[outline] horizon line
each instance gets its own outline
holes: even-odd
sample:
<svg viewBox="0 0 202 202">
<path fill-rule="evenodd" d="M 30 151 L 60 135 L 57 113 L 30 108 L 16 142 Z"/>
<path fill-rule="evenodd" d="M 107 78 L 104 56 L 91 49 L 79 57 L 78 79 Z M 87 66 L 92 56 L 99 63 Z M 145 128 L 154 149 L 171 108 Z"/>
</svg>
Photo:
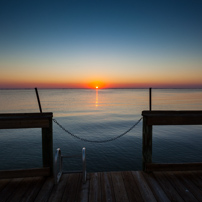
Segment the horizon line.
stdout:
<svg viewBox="0 0 202 202">
<path fill-rule="evenodd" d="M 55 89 L 53 90 L 58 89 L 71 89 L 78 90 L 76 89 L 81 90 L 81 89 L 84 90 L 104 90 L 111 89 L 115 90 L 118 89 L 116 90 L 121 89 L 150 89 L 150 87 L 146 88 L 147 87 L 141 88 L 97 88 L 99 89 L 95 88 L 41 88 L 35 87 L 38 89 L 51 90 Z M 162 87 L 155 88 L 157 87 L 152 88 L 151 86 L 151 89 L 202 89 L 202 87 L 175 87 L 171 88 L 167 87 L 164 87 L 160 88 Z M 32 88 L 28 87 L 29 88 L 0 88 L 0 90 L 29 90 L 34 89 L 36 88 Z"/>
</svg>

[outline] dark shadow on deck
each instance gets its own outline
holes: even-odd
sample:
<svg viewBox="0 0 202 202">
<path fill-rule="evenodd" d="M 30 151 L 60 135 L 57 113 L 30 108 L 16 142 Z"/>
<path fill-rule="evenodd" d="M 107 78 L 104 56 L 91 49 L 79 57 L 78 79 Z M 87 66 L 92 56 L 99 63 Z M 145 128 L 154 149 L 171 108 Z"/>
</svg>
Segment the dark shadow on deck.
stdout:
<svg viewBox="0 0 202 202">
<path fill-rule="evenodd" d="M 63 175 L 59 184 L 55 186 L 53 178 L 47 177 L 20 178 L 16 179 L 0 179 L 0 197 L 1 201 L 37 201 L 35 202 L 44 201 L 58 201 L 56 202 L 65 201 L 98 201 L 102 202 L 107 201 L 133 202 L 150 201 L 202 201 L 202 171 L 192 172 L 187 171 L 181 172 L 182 171 L 170 172 L 160 172 L 146 173 L 142 171 L 128 171 L 124 172 L 111 172 L 89 173 L 85 184 L 82 183 L 82 174 L 65 174 Z"/>
</svg>

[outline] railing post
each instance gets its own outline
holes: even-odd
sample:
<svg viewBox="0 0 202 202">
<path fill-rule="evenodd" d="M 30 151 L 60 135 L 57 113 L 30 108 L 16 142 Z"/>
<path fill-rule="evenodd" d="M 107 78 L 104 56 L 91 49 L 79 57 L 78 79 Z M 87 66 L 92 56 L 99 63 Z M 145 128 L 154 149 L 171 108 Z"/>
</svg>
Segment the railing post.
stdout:
<svg viewBox="0 0 202 202">
<path fill-rule="evenodd" d="M 143 138 L 142 143 L 142 168 L 144 172 L 146 169 L 146 163 L 152 163 L 152 125 L 148 125 L 147 122 L 147 117 L 145 116 L 143 116 L 143 135 L 142 140 Z"/>
<path fill-rule="evenodd" d="M 39 107 L 40 113 L 42 113 L 42 110 L 40 100 L 38 93 L 38 91 L 36 87 L 35 90 L 36 94 Z"/>
<path fill-rule="evenodd" d="M 42 128 L 42 151 L 43 163 L 43 167 L 50 167 L 50 172 L 52 176 L 53 174 L 53 135 L 52 122 L 52 118 L 53 117 L 49 118 L 49 127 L 45 128 Z"/>
<path fill-rule="evenodd" d="M 151 112 L 152 108 L 152 88 L 149 88 L 149 109 Z"/>
</svg>

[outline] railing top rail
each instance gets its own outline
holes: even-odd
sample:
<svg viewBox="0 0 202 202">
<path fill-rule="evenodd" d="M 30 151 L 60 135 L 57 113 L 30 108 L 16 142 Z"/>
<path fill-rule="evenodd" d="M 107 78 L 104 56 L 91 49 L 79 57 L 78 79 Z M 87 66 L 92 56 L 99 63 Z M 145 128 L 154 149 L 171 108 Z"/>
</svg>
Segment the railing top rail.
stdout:
<svg viewBox="0 0 202 202">
<path fill-rule="evenodd" d="M 196 115 L 200 115 L 201 117 L 202 113 L 202 110 L 156 110 L 148 111 L 150 110 L 146 110 L 142 111 L 142 116 L 165 116 L 172 115 L 176 116 L 189 115 L 187 116 Z"/>
<path fill-rule="evenodd" d="M 191 111 L 142 111 L 143 120 L 145 119 L 147 125 L 202 125 L 202 111 L 193 111 L 189 110 Z"/>
<path fill-rule="evenodd" d="M 47 128 L 51 127 L 51 125 L 50 121 L 52 122 L 53 113 L 32 113 L 22 114 L 18 113 L 20 114 L 0 114 L 0 129 L 7 129 L 32 128 Z"/>
<path fill-rule="evenodd" d="M 4 113 L 0 114 L 0 119 L 5 119 L 3 120 L 8 119 L 8 120 L 11 119 L 17 119 L 32 118 L 49 118 L 53 117 L 53 113 L 51 112 L 46 112 L 44 113 Z"/>
</svg>

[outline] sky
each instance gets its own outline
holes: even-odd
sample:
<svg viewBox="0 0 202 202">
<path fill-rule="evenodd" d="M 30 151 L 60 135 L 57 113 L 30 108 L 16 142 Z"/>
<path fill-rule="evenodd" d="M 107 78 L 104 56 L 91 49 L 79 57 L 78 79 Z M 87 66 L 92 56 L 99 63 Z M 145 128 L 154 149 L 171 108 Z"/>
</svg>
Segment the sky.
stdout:
<svg viewBox="0 0 202 202">
<path fill-rule="evenodd" d="M 0 88 L 94 88 L 98 86 L 102 88 L 202 88 L 202 0 L 195 0 L 128 1 L 124 0 L 65 0 L 61 1 L 25 0 L 0 0 Z"/>
</svg>

